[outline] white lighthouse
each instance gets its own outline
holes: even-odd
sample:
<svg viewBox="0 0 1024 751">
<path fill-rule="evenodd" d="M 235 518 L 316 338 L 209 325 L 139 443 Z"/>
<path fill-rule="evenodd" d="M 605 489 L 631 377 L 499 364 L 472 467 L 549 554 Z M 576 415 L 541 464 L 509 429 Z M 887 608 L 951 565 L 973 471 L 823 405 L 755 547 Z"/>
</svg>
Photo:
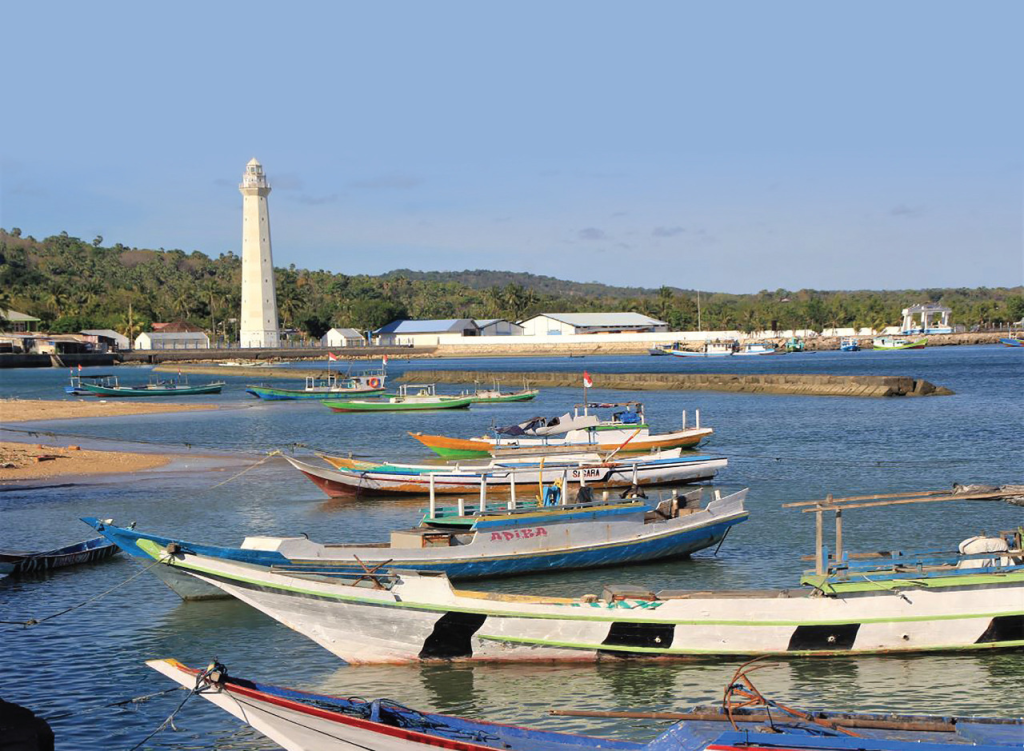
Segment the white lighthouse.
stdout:
<svg viewBox="0 0 1024 751">
<path fill-rule="evenodd" d="M 268 197 L 271 190 L 261 165 L 254 157 L 248 163 L 239 189 L 243 196 L 242 289 L 241 298 L 240 347 L 245 348 L 273 348 L 279 346 L 279 332 L 274 273 L 272 258 Z"/>
</svg>

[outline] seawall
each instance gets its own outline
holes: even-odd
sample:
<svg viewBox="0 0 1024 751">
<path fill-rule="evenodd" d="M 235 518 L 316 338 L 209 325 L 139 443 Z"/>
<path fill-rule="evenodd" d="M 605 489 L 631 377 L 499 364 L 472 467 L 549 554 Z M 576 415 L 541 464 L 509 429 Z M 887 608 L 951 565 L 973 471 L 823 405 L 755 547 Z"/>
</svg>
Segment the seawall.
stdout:
<svg viewBox="0 0 1024 751">
<path fill-rule="evenodd" d="M 953 395 L 952 391 L 924 380 L 897 376 L 849 376 L 801 374 L 755 374 L 747 375 L 725 374 L 629 373 L 596 373 L 591 375 L 595 388 L 632 390 L 685 390 L 825 396 L 875 397 Z M 397 380 L 401 382 L 451 383 L 464 384 L 477 382 L 489 385 L 496 382 L 510 388 L 521 388 L 524 380 L 532 387 L 581 387 L 580 373 L 544 372 L 513 372 L 420 370 L 405 374 Z"/>
</svg>

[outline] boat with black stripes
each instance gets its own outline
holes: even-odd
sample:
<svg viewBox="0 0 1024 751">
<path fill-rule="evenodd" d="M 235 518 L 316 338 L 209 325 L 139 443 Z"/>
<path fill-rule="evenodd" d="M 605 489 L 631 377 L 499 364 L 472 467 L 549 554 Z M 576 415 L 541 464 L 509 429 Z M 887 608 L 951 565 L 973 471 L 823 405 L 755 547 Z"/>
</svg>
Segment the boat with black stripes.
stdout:
<svg viewBox="0 0 1024 751">
<path fill-rule="evenodd" d="M 484 721 L 414 709 L 385 698 L 371 700 L 314 693 L 271 685 L 229 675 L 227 667 L 215 661 L 204 669 L 191 668 L 172 658 L 146 661 L 151 668 L 239 719 L 288 751 L 350 751 L 354 749 L 372 749 L 376 751 L 437 751 L 563 751 L 589 749 L 596 751 L 926 751 L 953 751 L 960 746 L 977 751 L 1020 751 L 1024 722 L 1020 717 L 988 718 L 798 710 L 762 696 L 747 675 L 759 665 L 739 667 L 720 705 L 699 706 L 682 713 L 659 713 L 658 719 L 668 719 L 669 714 L 678 721 L 648 743 L 612 739 Z M 642 718 L 651 713 L 603 711 L 580 712 L 553 710 L 554 715 Z"/>
<path fill-rule="evenodd" d="M 135 545 L 165 568 L 189 575 L 226 592 L 306 636 L 349 663 L 415 662 L 426 658 L 499 661 L 594 660 L 600 657 L 809 656 L 1000 649 L 1024 647 L 1024 569 L 1019 532 L 965 540 L 955 552 L 847 554 L 842 548 L 841 521 L 843 511 L 876 506 L 997 498 L 992 494 L 942 494 L 935 492 L 915 497 L 863 496 L 812 501 L 801 510 L 818 515 L 815 567 L 801 578 L 800 586 L 786 589 L 721 591 L 651 590 L 635 586 L 606 586 L 601 594 L 573 598 L 457 590 L 443 573 L 392 568 L 348 579 L 278 569 L 207 555 L 201 551 L 139 538 Z M 836 552 L 830 555 L 823 541 L 823 515 L 837 514 Z"/>
<path fill-rule="evenodd" d="M 627 564 L 682 557 L 722 543 L 731 528 L 748 517 L 744 504 L 746 489 L 723 496 L 716 488 L 704 504 L 700 488 L 668 493 L 664 499 L 596 497 L 585 484 L 572 497 L 557 484 L 546 486 L 542 500 L 522 493 L 519 498 L 498 504 L 483 497 L 473 506 L 460 501 L 444 508 L 433 496 L 418 527 L 391 532 L 389 541 L 367 544 L 321 544 L 304 537 L 246 537 L 239 548 L 213 546 L 144 533 L 93 518 L 82 519 L 129 554 L 150 560 L 149 553 L 139 546 L 144 542 L 191 551 L 209 557 L 260 567 L 269 572 L 351 578 L 396 568 L 437 571 L 455 580 Z M 174 568 L 158 566 L 153 571 L 184 599 L 202 599 L 229 594 Z"/>
</svg>

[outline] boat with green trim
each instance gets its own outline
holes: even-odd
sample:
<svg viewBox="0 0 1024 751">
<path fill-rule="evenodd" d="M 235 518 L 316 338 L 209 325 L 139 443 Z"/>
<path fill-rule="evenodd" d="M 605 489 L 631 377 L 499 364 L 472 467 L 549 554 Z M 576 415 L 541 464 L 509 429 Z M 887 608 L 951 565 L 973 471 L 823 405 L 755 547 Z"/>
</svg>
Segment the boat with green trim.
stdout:
<svg viewBox="0 0 1024 751">
<path fill-rule="evenodd" d="M 696 426 L 687 427 L 685 410 L 681 430 L 652 435 L 646 421 L 642 402 L 631 401 L 622 403 L 589 402 L 575 405 L 572 413 L 549 418 L 538 417 L 506 427 L 493 428 L 493 435 L 464 438 L 418 433 L 409 434 L 439 455 L 448 459 L 481 458 L 489 456 L 510 456 L 532 454 L 574 453 L 584 451 L 627 453 L 641 453 L 678 448 L 694 448 L 713 433 L 712 429 L 700 425 L 700 411 L 696 410 Z M 600 412 L 611 409 L 612 415 Z"/>
<path fill-rule="evenodd" d="M 306 377 L 303 389 L 291 389 L 263 384 L 246 386 L 246 393 L 264 400 L 312 400 L 343 399 L 379 395 L 385 393 L 386 372 L 381 369 L 343 375 L 329 371 L 317 377 Z"/>
<path fill-rule="evenodd" d="M 925 348 L 927 344 L 927 336 L 913 341 L 907 338 L 887 336 L 879 336 L 873 338 L 872 342 L 874 350 L 888 351 L 921 349 Z"/>
<path fill-rule="evenodd" d="M 635 586 L 606 586 L 601 593 L 570 597 L 458 590 L 443 573 L 392 569 L 368 571 L 348 580 L 225 560 L 186 546 L 165 546 L 149 540 L 138 544 L 155 562 L 223 590 L 309 638 L 349 663 L 405 663 L 431 658 L 513 661 L 595 660 L 601 657 L 778 656 L 792 657 L 1024 648 L 1024 571 L 1019 535 L 965 539 L 955 553 L 875 554 L 863 559 L 845 554 L 838 539 L 834 556 L 828 555 L 821 534 L 823 513 L 868 506 L 830 497 L 803 510 L 818 513 L 818 540 L 815 570 L 804 577 L 801 588 L 723 591 L 651 590 Z M 885 504 L 979 499 L 978 495 L 929 496 L 925 498 L 889 500 Z"/>
<path fill-rule="evenodd" d="M 79 378 L 77 388 L 81 391 L 104 397 L 172 397 L 219 394 L 226 382 L 220 381 L 199 385 L 190 385 L 186 376 L 180 375 L 174 380 L 163 380 L 152 377 L 147 384 L 129 386 L 121 385 L 116 375 L 107 376 L 93 379 Z"/>
<path fill-rule="evenodd" d="M 473 403 L 508 403 L 530 401 L 540 394 L 538 389 L 529 389 L 525 388 L 519 391 L 513 392 L 502 392 L 498 385 L 491 389 L 477 389 L 471 394 L 466 394 L 472 397 Z"/>
<path fill-rule="evenodd" d="M 396 395 L 375 400 L 356 400 L 332 401 L 326 400 L 322 403 L 335 412 L 373 412 L 396 411 L 414 411 L 468 408 L 474 401 L 472 397 L 467 395 L 438 395 L 434 384 L 403 384 Z"/>
</svg>

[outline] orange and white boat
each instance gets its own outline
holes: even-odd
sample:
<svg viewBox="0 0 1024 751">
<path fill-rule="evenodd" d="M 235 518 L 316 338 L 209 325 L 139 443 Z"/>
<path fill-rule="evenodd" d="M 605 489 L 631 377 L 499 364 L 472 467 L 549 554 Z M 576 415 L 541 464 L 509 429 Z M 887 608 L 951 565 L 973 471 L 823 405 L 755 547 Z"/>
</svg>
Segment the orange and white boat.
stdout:
<svg viewBox="0 0 1024 751">
<path fill-rule="evenodd" d="M 503 428 L 497 428 L 492 435 L 469 438 L 462 438 L 414 433 L 409 434 L 442 457 L 453 459 L 533 454 L 574 453 L 582 451 L 642 453 L 664 449 L 695 447 L 714 432 L 711 428 L 701 427 L 698 409 L 696 427 L 687 427 L 685 411 L 681 430 L 652 435 L 644 417 L 643 405 L 639 402 L 620 403 L 590 403 L 574 405 L 574 412 L 548 419 L 541 417 Z M 604 418 L 591 410 L 616 409 L 610 418 Z"/>
</svg>

